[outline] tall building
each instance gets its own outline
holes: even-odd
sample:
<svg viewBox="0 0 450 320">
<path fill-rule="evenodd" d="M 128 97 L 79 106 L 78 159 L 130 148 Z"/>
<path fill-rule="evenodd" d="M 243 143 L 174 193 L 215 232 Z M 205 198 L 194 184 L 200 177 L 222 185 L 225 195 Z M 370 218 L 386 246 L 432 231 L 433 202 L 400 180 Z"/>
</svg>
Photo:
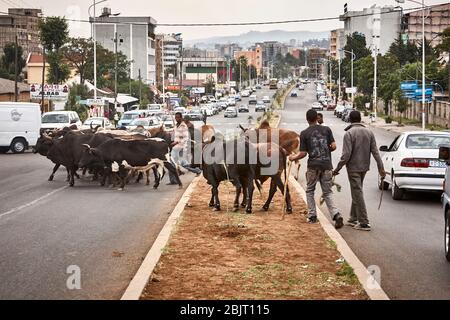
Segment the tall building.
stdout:
<svg viewBox="0 0 450 320">
<path fill-rule="evenodd" d="M 224 57 L 229 59 L 233 59 L 234 55 L 235 57 L 235 52 L 240 51 L 242 51 L 242 47 L 235 43 L 230 43 L 232 44 L 216 44 L 215 47 L 219 54 L 219 56 Z"/>
<path fill-rule="evenodd" d="M 205 82 L 210 80 L 216 83 L 222 83 L 226 81 L 227 69 L 227 64 L 225 58 L 211 57 L 187 57 L 183 56 L 183 58 L 178 58 L 177 61 L 179 65 L 182 64 L 183 73 L 183 87 L 200 87 L 204 86 Z"/>
<path fill-rule="evenodd" d="M 249 65 L 253 65 L 256 68 L 258 76 L 262 74 L 263 68 L 262 51 L 261 47 L 257 46 L 254 50 L 243 51 L 239 51 L 235 52 L 234 59 L 238 59 L 241 57 L 245 57 L 247 60 Z"/>
<path fill-rule="evenodd" d="M 164 74 L 166 74 L 166 78 L 168 72 L 173 75 L 178 77 L 177 60 L 181 55 L 183 48 L 183 41 L 180 35 L 176 34 L 157 34 L 156 37 L 156 50 L 155 54 L 156 74 L 156 81 L 157 85 L 162 85 L 163 67 L 164 65 Z"/>
<path fill-rule="evenodd" d="M 324 61 L 322 60 L 327 59 L 328 51 L 327 49 L 319 48 L 312 48 L 308 49 L 308 65 L 310 69 L 309 76 L 318 79 L 322 73 Z"/>
<path fill-rule="evenodd" d="M 381 54 L 385 54 L 389 49 L 392 43 L 397 39 L 401 29 L 401 10 L 391 6 L 377 7 L 375 5 L 370 8 L 366 8 L 361 11 L 348 11 L 340 16 L 340 20 L 344 22 L 344 36 L 351 35 L 356 32 L 365 35 L 366 41 L 368 47 L 374 46 L 378 48 Z"/>
<path fill-rule="evenodd" d="M 3 50 L 6 45 L 11 43 L 15 43 L 15 38 L 17 33 L 19 47 L 20 45 L 23 49 L 24 53 L 24 58 L 27 58 L 30 53 L 42 53 L 40 42 L 38 25 L 42 12 L 40 9 L 14 8 L 10 8 L 7 15 L 0 15 L 0 53 L 3 53 Z"/>
<path fill-rule="evenodd" d="M 280 55 L 285 56 L 288 52 L 288 46 L 284 44 L 277 41 L 265 41 L 267 42 L 257 43 L 256 46 L 260 46 L 262 50 L 263 62 L 263 67 L 268 67 L 275 62 L 277 55 Z"/>
<path fill-rule="evenodd" d="M 330 56 L 335 59 L 340 59 L 342 56 L 340 51 L 345 45 L 345 39 L 346 41 L 344 29 L 340 28 L 342 29 L 336 29 L 331 31 L 330 36 L 330 49 L 329 47 L 330 52 Z"/>
<path fill-rule="evenodd" d="M 156 51 L 155 30 L 157 22 L 151 17 L 119 17 L 107 15 L 96 18 L 96 37 L 99 44 L 111 51 L 115 50 L 115 39 L 117 34 L 117 50 L 121 52 L 130 60 L 131 64 L 130 72 L 131 78 L 137 80 L 140 71 L 142 82 L 153 85 L 156 84 Z M 94 19 L 90 17 L 90 22 L 93 23 Z"/>
<path fill-rule="evenodd" d="M 450 26 L 450 3 L 447 3 L 428 7 L 426 11 L 425 30 L 425 36 L 428 41 L 432 41 L 433 48 L 441 42 L 441 37 L 438 35 L 444 30 Z M 408 13 L 404 15 L 404 24 L 405 28 L 404 33 L 409 40 L 415 42 L 422 42 L 422 10 L 416 10 Z"/>
</svg>

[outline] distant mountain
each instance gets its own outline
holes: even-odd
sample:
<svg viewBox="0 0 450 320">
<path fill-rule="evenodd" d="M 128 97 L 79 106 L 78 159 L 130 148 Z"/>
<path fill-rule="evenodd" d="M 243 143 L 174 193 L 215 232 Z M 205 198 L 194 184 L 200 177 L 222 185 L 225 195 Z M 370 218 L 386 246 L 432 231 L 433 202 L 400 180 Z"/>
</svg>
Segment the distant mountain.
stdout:
<svg viewBox="0 0 450 320">
<path fill-rule="evenodd" d="M 217 44 L 237 43 L 244 47 L 255 43 L 256 42 L 271 41 L 288 42 L 292 39 L 297 39 L 300 43 L 308 40 L 329 38 L 329 31 L 318 32 L 308 31 L 292 31 L 274 30 L 266 32 L 252 31 L 240 35 L 232 36 L 220 36 L 201 39 L 190 40 L 186 40 L 185 43 L 187 46 L 210 47 Z"/>
</svg>

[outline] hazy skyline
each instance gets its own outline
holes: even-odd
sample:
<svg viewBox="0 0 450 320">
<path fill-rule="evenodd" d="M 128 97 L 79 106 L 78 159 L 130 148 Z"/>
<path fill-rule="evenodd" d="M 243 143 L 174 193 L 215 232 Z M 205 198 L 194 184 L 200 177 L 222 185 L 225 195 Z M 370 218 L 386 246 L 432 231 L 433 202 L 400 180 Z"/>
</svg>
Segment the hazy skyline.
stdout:
<svg viewBox="0 0 450 320">
<path fill-rule="evenodd" d="M 223 23 L 271 21 L 332 17 L 336 17 L 343 13 L 344 3 L 348 3 L 349 10 L 360 10 L 375 4 L 383 6 L 388 5 L 395 6 L 399 4 L 394 0 L 323 0 L 319 1 L 269 0 L 229 0 L 225 1 L 199 0 L 148 1 L 144 0 L 123 1 L 119 0 L 110 0 L 97 6 L 97 11 L 106 6 L 110 7 L 113 13 L 119 13 L 123 16 L 151 16 L 160 23 Z M 326 31 L 344 26 L 337 20 L 328 21 L 257 26 L 185 27 L 157 27 L 157 33 L 181 32 L 186 40 L 198 39 L 214 36 L 221 36 L 236 35 L 250 31 L 286 30 L 291 31 Z M 68 18 L 88 20 L 88 8 L 94 0 L 61 0 L 57 1 L 43 0 L 0 0 L 0 8 L 3 13 L 14 3 L 19 7 L 28 7 L 41 8 L 46 16 L 53 15 L 65 16 Z M 70 23 L 71 36 L 90 36 L 90 23 Z M 427 0 L 426 5 L 445 3 L 445 2 L 437 0 Z M 407 8 L 419 7 L 419 5 L 408 2 L 402 7 Z"/>
</svg>

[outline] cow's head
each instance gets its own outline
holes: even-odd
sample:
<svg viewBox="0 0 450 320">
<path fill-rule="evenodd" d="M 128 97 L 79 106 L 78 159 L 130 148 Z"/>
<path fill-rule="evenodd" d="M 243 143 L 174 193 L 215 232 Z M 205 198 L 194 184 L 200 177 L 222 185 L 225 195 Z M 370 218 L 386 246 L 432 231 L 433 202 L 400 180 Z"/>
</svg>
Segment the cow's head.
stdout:
<svg viewBox="0 0 450 320">
<path fill-rule="evenodd" d="M 37 141 L 36 145 L 33 149 L 33 153 L 36 154 L 38 153 L 43 156 L 47 156 L 50 149 L 53 145 L 53 138 L 48 135 L 44 132 L 42 132 L 41 135 Z"/>
<path fill-rule="evenodd" d="M 103 159 L 99 150 L 95 148 L 91 148 L 91 146 L 86 144 L 83 144 L 83 151 L 78 165 L 80 169 L 81 168 L 103 166 L 105 166 Z"/>
</svg>

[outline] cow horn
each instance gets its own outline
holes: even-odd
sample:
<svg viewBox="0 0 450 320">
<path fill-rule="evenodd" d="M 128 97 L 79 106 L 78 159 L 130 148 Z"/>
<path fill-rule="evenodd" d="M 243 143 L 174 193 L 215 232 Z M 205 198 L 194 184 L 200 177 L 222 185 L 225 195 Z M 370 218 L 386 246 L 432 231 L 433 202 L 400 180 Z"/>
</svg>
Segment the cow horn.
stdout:
<svg viewBox="0 0 450 320">
<path fill-rule="evenodd" d="M 240 124 L 239 123 L 239 127 L 244 133 L 249 129 L 246 129 Z"/>
<path fill-rule="evenodd" d="M 82 146 L 88 149 L 89 150 L 91 150 L 91 146 L 88 144 L 83 144 Z"/>
</svg>

